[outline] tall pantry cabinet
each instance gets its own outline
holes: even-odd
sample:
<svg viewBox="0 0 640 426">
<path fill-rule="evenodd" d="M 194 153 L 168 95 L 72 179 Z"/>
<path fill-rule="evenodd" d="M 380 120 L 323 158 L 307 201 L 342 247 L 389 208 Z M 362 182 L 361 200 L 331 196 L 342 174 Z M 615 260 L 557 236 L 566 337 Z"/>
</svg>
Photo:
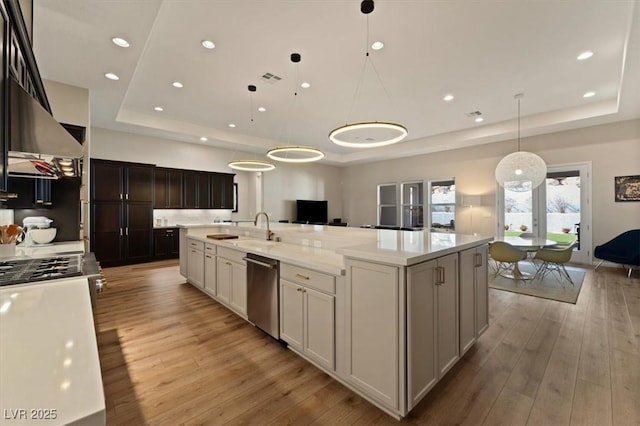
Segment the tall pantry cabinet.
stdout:
<svg viewBox="0 0 640 426">
<path fill-rule="evenodd" d="M 102 264 L 108 266 L 151 260 L 153 253 L 153 235 L 152 231 L 153 209 L 154 166 L 149 164 L 130 163 L 101 160 L 92 160 L 91 165 L 92 195 L 91 249 Z"/>
</svg>

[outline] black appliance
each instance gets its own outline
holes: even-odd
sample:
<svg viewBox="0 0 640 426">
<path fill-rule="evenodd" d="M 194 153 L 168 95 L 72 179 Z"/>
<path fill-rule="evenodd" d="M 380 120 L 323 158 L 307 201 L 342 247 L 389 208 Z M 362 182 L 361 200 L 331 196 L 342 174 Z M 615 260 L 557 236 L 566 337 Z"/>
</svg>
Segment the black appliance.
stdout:
<svg viewBox="0 0 640 426">
<path fill-rule="evenodd" d="M 297 223 L 322 224 L 326 224 L 328 221 L 328 203 L 326 200 L 322 201 L 310 200 L 296 200 L 296 205 L 297 209 L 296 220 Z"/>
</svg>

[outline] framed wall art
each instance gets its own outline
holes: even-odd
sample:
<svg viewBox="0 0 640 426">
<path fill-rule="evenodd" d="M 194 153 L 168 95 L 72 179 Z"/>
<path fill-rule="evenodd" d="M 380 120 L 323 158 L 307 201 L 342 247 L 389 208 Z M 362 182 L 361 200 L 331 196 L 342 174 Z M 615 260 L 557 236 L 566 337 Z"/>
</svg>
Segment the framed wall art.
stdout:
<svg viewBox="0 0 640 426">
<path fill-rule="evenodd" d="M 615 202 L 640 201 L 640 175 L 636 175 L 634 176 L 617 176 L 614 178 L 615 182 Z"/>
</svg>

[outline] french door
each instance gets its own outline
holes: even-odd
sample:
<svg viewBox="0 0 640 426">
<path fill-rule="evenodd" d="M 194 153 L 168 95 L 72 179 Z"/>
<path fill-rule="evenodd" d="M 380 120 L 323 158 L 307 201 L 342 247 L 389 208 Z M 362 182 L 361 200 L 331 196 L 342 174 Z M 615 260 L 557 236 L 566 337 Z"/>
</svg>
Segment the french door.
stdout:
<svg viewBox="0 0 640 426">
<path fill-rule="evenodd" d="M 576 241 L 572 261 L 580 263 L 591 263 L 591 194 L 590 163 L 577 163 L 564 165 L 548 166 L 547 178 L 541 185 L 532 189 L 510 190 L 499 186 L 497 191 L 498 209 L 498 236 L 525 236 L 543 238 L 555 241 L 561 244 Z"/>
</svg>

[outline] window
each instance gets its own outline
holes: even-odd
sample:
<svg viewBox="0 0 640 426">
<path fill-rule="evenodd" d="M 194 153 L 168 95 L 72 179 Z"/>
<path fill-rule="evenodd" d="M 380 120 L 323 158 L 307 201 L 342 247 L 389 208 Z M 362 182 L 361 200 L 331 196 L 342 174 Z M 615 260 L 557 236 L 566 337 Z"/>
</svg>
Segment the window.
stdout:
<svg viewBox="0 0 640 426">
<path fill-rule="evenodd" d="M 383 226 L 398 226 L 398 216 L 397 212 L 398 208 L 397 184 L 383 184 L 378 186 L 378 225 Z"/>
<path fill-rule="evenodd" d="M 433 228 L 455 230 L 455 214 L 456 198 L 455 179 L 440 181 L 430 181 L 430 198 L 429 202 L 430 206 L 430 226 Z"/>
<path fill-rule="evenodd" d="M 420 182 L 401 183 L 402 191 L 402 227 L 423 227 L 423 183 Z"/>
</svg>

